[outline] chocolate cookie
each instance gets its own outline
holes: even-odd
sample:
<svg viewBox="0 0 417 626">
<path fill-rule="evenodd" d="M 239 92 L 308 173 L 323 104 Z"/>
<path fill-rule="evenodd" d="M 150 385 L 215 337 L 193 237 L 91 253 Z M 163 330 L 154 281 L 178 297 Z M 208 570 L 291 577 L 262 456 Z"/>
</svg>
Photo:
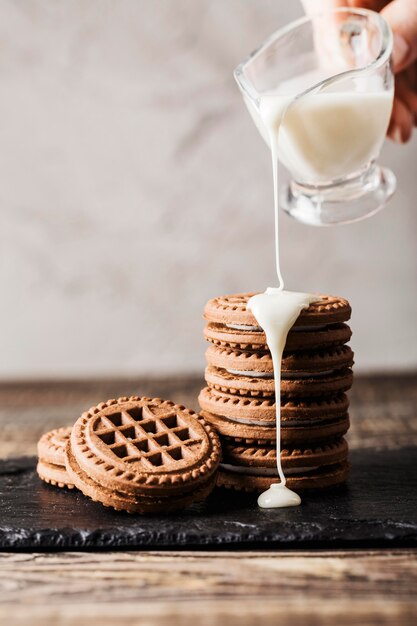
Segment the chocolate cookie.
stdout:
<svg viewBox="0 0 417 626">
<path fill-rule="evenodd" d="M 74 485 L 69 476 L 66 470 L 65 463 L 65 449 L 71 433 L 71 427 L 66 427 L 53 430 L 42 435 L 37 445 L 38 453 L 37 473 L 42 480 L 53 485 L 60 487 L 74 488 Z"/>
<path fill-rule="evenodd" d="M 333 371 L 351 367 L 353 363 L 353 353 L 349 346 L 340 346 L 340 347 L 311 351 L 303 351 L 292 353 L 284 353 L 280 370 L 284 373 L 311 374 Z M 206 352 L 206 360 L 209 365 L 241 373 L 243 376 L 247 373 L 265 372 L 273 376 L 274 369 L 270 353 L 237 350 L 211 345 Z"/>
<path fill-rule="evenodd" d="M 300 476 L 291 474 L 286 476 L 286 484 L 289 488 L 298 491 L 310 489 L 320 489 L 338 486 L 346 482 L 349 474 L 350 468 L 348 461 L 343 462 L 321 467 L 304 473 Z M 221 466 L 217 479 L 217 486 L 228 488 L 240 491 L 251 491 L 261 492 L 269 488 L 272 483 L 279 482 L 279 478 L 269 476 L 244 474 L 225 470 Z"/>
<path fill-rule="evenodd" d="M 280 386 L 282 398 L 321 397 L 347 391 L 352 385 L 353 376 L 351 369 L 344 369 L 332 373 L 313 376 L 312 375 L 300 377 L 294 376 L 282 377 Z M 224 369 L 207 366 L 205 373 L 206 382 L 210 388 L 221 392 L 248 397 L 275 397 L 275 386 L 273 377 L 266 377 L 248 376 L 232 374 Z"/>
<path fill-rule="evenodd" d="M 330 442 L 304 447 L 284 447 L 281 451 L 281 462 L 285 475 L 301 474 L 305 471 L 313 470 L 325 465 L 331 465 L 347 460 L 348 450 L 347 441 L 341 437 Z M 275 445 L 254 446 L 249 444 L 238 444 L 225 439 L 222 443 L 223 455 L 221 467 L 231 466 L 254 471 L 260 469 L 264 470 L 264 475 L 277 476 L 277 458 Z"/>
<path fill-rule="evenodd" d="M 286 352 L 290 351 L 307 350 L 343 345 L 349 341 L 352 333 L 348 325 L 344 323 L 336 323 L 331 325 L 313 326 L 306 328 L 293 327 L 288 334 L 285 348 Z M 209 322 L 204 329 L 205 339 L 211 343 L 224 347 L 238 350 L 267 352 L 266 338 L 264 332 L 259 327 L 243 326 L 237 328 L 222 324 Z"/>
<path fill-rule="evenodd" d="M 352 373 L 349 368 L 353 363 L 353 353 L 347 345 L 338 348 L 313 352 L 303 352 L 288 354 L 282 359 L 281 382 L 281 395 L 292 397 L 326 395 L 348 390 L 352 383 Z M 206 381 L 210 387 L 227 393 L 251 396 L 272 396 L 276 392 L 273 377 L 273 363 L 269 353 L 258 353 L 221 348 L 213 345 L 208 348 L 206 355 L 208 366 L 205 373 Z"/>
<path fill-rule="evenodd" d="M 217 415 L 226 417 L 239 423 L 253 425 L 267 425 L 275 424 L 276 415 L 275 398 L 253 398 L 225 393 L 206 387 L 199 393 L 199 403 L 202 410 Z M 329 398 L 305 399 L 281 399 L 281 421 L 293 421 L 308 423 L 315 419 L 323 420 L 344 415 L 348 407 L 348 401 L 345 394 L 338 394 Z"/>
<path fill-rule="evenodd" d="M 335 486 L 345 481 L 349 471 L 347 444 L 342 438 L 349 428 L 348 401 L 345 393 L 352 385 L 353 352 L 346 344 L 352 335 L 346 322 L 350 319 L 351 311 L 349 303 L 343 298 L 318 294 L 317 300 L 301 312 L 288 334 L 281 362 L 280 398 L 282 463 L 289 487 L 297 490 Z M 213 425 L 222 437 L 223 458 L 218 475 L 218 484 L 225 487 L 250 491 L 262 491 L 279 480 L 276 465 L 276 417 L 274 369 L 265 334 L 246 305 L 253 293 L 245 293 L 214 298 L 207 303 L 203 314 L 207 322 L 204 333 L 206 339 L 211 345 L 206 352 L 207 366 L 205 373 L 207 387 L 200 392 L 199 401 L 204 418 Z"/>
<path fill-rule="evenodd" d="M 289 421 L 281 427 L 281 441 L 283 445 L 313 444 L 320 441 L 327 441 L 345 435 L 349 428 L 349 418 L 346 414 L 341 416 L 324 420 L 313 420 L 309 422 L 298 420 Z M 202 411 L 202 416 L 216 429 L 219 434 L 232 440 L 257 444 L 270 443 L 276 440 L 276 429 L 274 424 L 266 425 L 237 423 L 227 417 L 211 414 L 206 411 Z"/>
<path fill-rule="evenodd" d="M 168 401 L 133 396 L 110 400 L 93 407 L 79 418 L 73 428 L 66 450 L 66 468 L 73 482 L 84 494 L 105 505 L 117 509 L 141 513 L 168 512 L 182 508 L 205 497 L 213 489 L 220 458 L 220 442 L 213 429 L 198 415 L 192 411 Z"/>
<path fill-rule="evenodd" d="M 246 307 L 248 301 L 255 293 L 243 293 L 217 297 L 208 301 L 204 310 L 204 317 L 210 322 L 242 326 L 258 327 L 258 323 L 252 314 Z M 346 321 L 350 319 L 351 313 L 351 308 L 347 300 L 341 297 L 317 294 L 318 301 L 312 303 L 307 309 L 303 310 L 293 326 L 312 326 L 332 324 Z"/>
<path fill-rule="evenodd" d="M 170 513 L 186 507 L 196 502 L 204 500 L 211 492 L 215 485 L 216 479 L 216 475 L 193 492 L 179 495 L 178 494 L 172 499 L 165 496 L 157 497 L 147 496 L 141 495 L 140 498 L 128 496 L 122 492 L 111 487 L 99 485 L 79 466 L 72 451 L 71 447 L 68 443 L 67 452 L 67 466 L 69 473 L 73 476 L 77 486 L 82 486 L 82 492 L 96 502 L 113 509 L 130 513 L 150 514 L 155 513 Z"/>
</svg>

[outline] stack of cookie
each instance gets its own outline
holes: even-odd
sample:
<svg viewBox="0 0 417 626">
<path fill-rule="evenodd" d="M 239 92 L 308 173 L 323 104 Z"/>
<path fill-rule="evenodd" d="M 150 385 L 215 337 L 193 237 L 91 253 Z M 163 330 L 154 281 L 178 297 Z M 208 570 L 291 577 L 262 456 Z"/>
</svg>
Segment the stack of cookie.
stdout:
<svg viewBox="0 0 417 626">
<path fill-rule="evenodd" d="M 315 302 L 302 312 L 288 335 L 282 362 L 281 405 L 281 460 L 289 488 L 299 489 L 332 486 L 346 481 L 349 469 L 347 444 L 343 437 L 349 427 L 347 390 L 352 386 L 353 353 L 346 344 L 352 335 L 347 323 L 352 309 L 344 298 L 320 295 L 320 302 Z M 223 454 L 217 484 L 238 489 L 251 490 L 264 490 L 277 480 L 276 453 L 276 416 L 273 366 L 265 335 L 246 305 L 252 294 L 237 294 L 212 299 L 206 304 L 204 316 L 207 321 L 204 334 L 210 345 L 206 353 L 207 363 L 205 374 L 207 385 L 200 393 L 199 400 L 203 417 L 216 428 L 221 437 Z"/>
<path fill-rule="evenodd" d="M 89 409 L 75 423 L 73 427 L 54 430 L 42 436 L 38 444 L 38 474 L 43 481 L 60 487 L 77 488 L 85 495 L 102 504 L 118 510 L 141 513 L 172 512 L 204 499 L 214 489 L 221 451 L 219 440 L 214 430 L 198 415 L 192 411 L 168 401 L 133 396 L 109 400 Z"/>
<path fill-rule="evenodd" d="M 65 450 L 71 435 L 71 427 L 63 427 L 48 432 L 42 435 L 37 445 L 38 453 L 38 458 L 37 471 L 40 478 L 45 482 L 61 488 L 66 487 L 70 489 L 74 489 L 74 484 L 70 479 L 65 466 Z"/>
</svg>

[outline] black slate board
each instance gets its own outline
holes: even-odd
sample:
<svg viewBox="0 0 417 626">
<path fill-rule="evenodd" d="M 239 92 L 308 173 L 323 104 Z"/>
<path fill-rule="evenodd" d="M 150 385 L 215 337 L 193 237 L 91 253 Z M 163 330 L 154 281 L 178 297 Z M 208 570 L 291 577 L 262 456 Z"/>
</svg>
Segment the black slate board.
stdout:
<svg viewBox="0 0 417 626">
<path fill-rule="evenodd" d="M 257 507 L 255 497 L 217 489 L 204 504 L 191 507 L 180 514 L 165 517 L 161 516 L 143 517 L 115 512 L 89 500 L 76 491 L 60 490 L 40 482 L 35 472 L 35 458 L 24 458 L 0 462 L 0 549 L 33 551 L 46 550 L 85 550 L 127 548 L 143 549 L 182 548 L 217 549 L 221 548 L 286 547 L 296 548 L 317 547 L 388 547 L 417 545 L 417 447 L 393 451 L 356 451 L 351 454 L 353 469 L 348 486 L 318 494 L 305 495 L 301 507 L 277 510 L 262 510 Z"/>
</svg>

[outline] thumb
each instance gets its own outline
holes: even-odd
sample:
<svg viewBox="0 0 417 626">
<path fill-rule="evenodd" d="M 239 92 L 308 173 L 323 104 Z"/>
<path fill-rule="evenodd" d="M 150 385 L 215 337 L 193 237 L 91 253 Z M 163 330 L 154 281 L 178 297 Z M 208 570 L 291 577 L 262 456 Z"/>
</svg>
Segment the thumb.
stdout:
<svg viewBox="0 0 417 626">
<path fill-rule="evenodd" d="M 417 59 L 417 2 L 414 0 L 392 0 L 381 12 L 384 17 L 392 28 L 394 35 L 393 60 L 394 70 L 396 73 L 408 67 L 413 61 Z"/>
</svg>

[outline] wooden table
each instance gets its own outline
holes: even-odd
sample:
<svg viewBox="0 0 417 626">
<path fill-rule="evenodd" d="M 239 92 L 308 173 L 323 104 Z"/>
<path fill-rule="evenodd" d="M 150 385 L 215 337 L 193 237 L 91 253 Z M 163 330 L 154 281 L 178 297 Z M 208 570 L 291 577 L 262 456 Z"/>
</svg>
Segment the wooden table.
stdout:
<svg viewBox="0 0 417 626">
<path fill-rule="evenodd" d="M 417 550 L 403 549 L 393 551 L 379 550 L 284 552 L 278 551 L 236 552 L 161 552 L 66 553 L 44 554 L 13 553 L 0 555 L 0 624 L 30 626 L 137 624 L 195 624 L 227 626 L 248 624 L 341 625 L 389 624 L 394 626 L 417 623 Z M 0 446 L 0 457 L 35 454 L 37 440 L 44 430 L 71 423 L 86 408 L 108 398 L 133 394 L 162 396 L 195 408 L 197 393 L 203 381 L 193 378 L 171 378 L 57 383 L 5 384 L 0 385 L 0 420 L 3 436 Z M 417 445 L 417 375 L 357 378 L 351 394 L 351 428 L 349 439 L 352 448 L 381 448 Z"/>
</svg>

